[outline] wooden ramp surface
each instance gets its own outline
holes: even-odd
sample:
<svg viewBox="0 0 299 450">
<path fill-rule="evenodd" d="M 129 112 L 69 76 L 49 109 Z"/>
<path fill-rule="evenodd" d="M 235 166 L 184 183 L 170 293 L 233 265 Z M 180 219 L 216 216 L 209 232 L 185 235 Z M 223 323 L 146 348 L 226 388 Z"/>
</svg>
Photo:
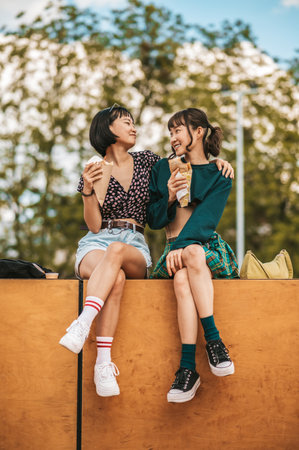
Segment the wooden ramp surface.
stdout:
<svg viewBox="0 0 299 450">
<path fill-rule="evenodd" d="M 75 280 L 1 280 L 0 282 L 2 323 L 1 328 L 0 363 L 1 382 L 0 387 L 0 448 L 4 450 L 68 450 L 76 448 L 77 406 L 77 357 L 63 349 L 58 343 L 67 321 L 78 314 L 78 290 L 79 282 Z"/>
<path fill-rule="evenodd" d="M 195 398 L 190 402 L 183 404 L 167 404 L 166 395 L 180 360 L 180 344 L 176 318 L 176 305 L 171 281 L 159 280 L 127 281 L 122 302 L 121 316 L 112 351 L 113 360 L 120 370 L 119 382 L 121 395 L 113 398 L 101 398 L 96 395 L 93 380 L 93 369 L 96 353 L 94 328 L 83 350 L 83 376 L 82 429 L 77 418 L 77 356 L 59 346 L 58 342 L 65 329 L 78 314 L 79 283 L 75 280 L 0 280 L 2 323 L 0 363 L 1 376 L 0 393 L 1 408 L 0 449 L 7 450 L 74 450 L 80 448 L 80 432 L 82 432 L 82 450 L 159 449 L 280 449 L 292 450 L 299 448 L 298 389 L 299 354 L 297 350 L 299 313 L 299 280 L 251 281 L 236 280 L 214 281 L 215 293 L 215 321 L 235 363 L 236 373 L 231 377 L 217 378 L 210 373 L 205 353 L 201 327 L 197 350 L 197 366 L 202 382 Z"/>
<path fill-rule="evenodd" d="M 93 368 L 96 351 L 94 332 L 84 350 L 83 409 L 82 450 L 99 449 L 214 449 L 299 449 L 298 422 L 298 382 L 299 354 L 295 347 L 298 337 L 299 281 L 214 281 L 215 293 L 215 321 L 235 363 L 236 371 L 234 376 L 219 378 L 210 373 L 205 353 L 201 328 L 197 352 L 197 366 L 202 382 L 195 398 L 190 402 L 182 404 L 167 404 L 166 394 L 171 384 L 180 359 L 180 344 L 176 320 L 176 307 L 171 280 L 127 281 L 123 300 L 120 322 L 113 346 L 113 360 L 120 370 L 119 381 L 121 396 L 112 398 L 99 398 L 95 393 L 93 381 Z"/>
</svg>

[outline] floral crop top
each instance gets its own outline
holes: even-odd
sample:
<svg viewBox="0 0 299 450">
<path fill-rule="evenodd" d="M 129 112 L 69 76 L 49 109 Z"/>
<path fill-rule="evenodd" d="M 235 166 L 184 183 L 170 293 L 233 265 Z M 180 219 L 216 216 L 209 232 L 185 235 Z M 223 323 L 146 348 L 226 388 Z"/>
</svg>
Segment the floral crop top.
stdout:
<svg viewBox="0 0 299 450">
<path fill-rule="evenodd" d="M 103 220 L 114 219 L 131 218 L 145 227 L 146 219 L 146 207 L 149 200 L 149 184 L 151 169 L 160 158 L 161 157 L 148 150 L 132 152 L 128 153 L 133 157 L 134 167 L 132 180 L 128 192 L 126 192 L 121 184 L 112 176 L 111 176 L 103 206 L 99 206 Z M 83 177 L 81 176 L 78 186 L 77 191 L 82 192 L 84 185 Z"/>
</svg>

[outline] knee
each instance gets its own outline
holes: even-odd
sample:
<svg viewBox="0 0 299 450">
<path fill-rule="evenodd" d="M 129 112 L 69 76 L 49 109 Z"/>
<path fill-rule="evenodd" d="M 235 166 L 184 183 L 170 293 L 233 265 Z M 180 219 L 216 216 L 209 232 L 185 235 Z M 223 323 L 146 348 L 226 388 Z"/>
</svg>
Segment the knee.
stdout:
<svg viewBox="0 0 299 450">
<path fill-rule="evenodd" d="M 115 281 L 114 285 L 114 289 L 120 291 L 122 291 L 124 287 L 126 278 L 124 271 L 121 268 L 120 270 Z"/>
<path fill-rule="evenodd" d="M 122 296 L 123 290 L 125 283 L 126 278 L 125 275 L 124 271 L 121 269 L 119 272 L 111 291 L 109 297 L 109 302 L 112 303 L 120 303 Z"/>
<path fill-rule="evenodd" d="M 112 242 L 108 247 L 106 252 L 106 256 L 112 259 L 112 260 L 121 258 L 123 254 L 125 248 L 125 244 L 121 242 Z"/>
<path fill-rule="evenodd" d="M 188 283 L 188 276 L 187 269 L 185 268 L 181 269 L 174 275 L 174 286 L 175 292 L 180 293 L 181 293 L 185 292 L 187 283 Z"/>
<path fill-rule="evenodd" d="M 204 265 L 206 265 L 206 263 L 205 252 L 201 246 L 197 244 L 192 244 L 194 245 L 190 245 L 183 250 L 182 255 L 183 260 L 187 267 L 199 269 Z"/>
</svg>

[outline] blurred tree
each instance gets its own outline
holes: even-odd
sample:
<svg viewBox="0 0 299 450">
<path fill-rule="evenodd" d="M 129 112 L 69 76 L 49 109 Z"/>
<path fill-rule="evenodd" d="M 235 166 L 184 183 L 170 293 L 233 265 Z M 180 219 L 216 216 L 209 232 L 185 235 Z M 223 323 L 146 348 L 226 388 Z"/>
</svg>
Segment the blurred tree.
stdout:
<svg viewBox="0 0 299 450">
<path fill-rule="evenodd" d="M 174 15 L 170 9 L 158 6 L 151 2 L 146 4 L 141 0 L 128 0 L 125 8 L 112 10 L 111 21 L 114 31 L 108 34 L 111 48 L 115 50 L 121 50 L 141 63 L 142 77 L 138 78 L 133 85 L 142 97 L 138 107 L 135 112 L 136 124 L 140 123 L 142 113 L 146 107 L 157 107 L 157 119 L 161 119 L 165 113 L 173 111 L 174 104 L 171 96 L 172 86 L 176 84 L 177 79 L 181 72 L 181 68 L 177 66 L 177 61 L 176 57 L 178 49 L 185 43 L 191 43 L 197 40 L 203 41 L 206 48 L 217 47 L 228 51 L 232 49 L 243 40 L 255 43 L 255 38 L 252 33 L 249 25 L 239 20 L 232 24 L 228 21 L 223 21 L 220 31 L 211 26 L 207 29 L 196 24 L 186 24 L 181 15 Z"/>
<path fill-rule="evenodd" d="M 245 180 L 246 184 L 246 248 L 250 248 L 262 259 L 270 259 L 284 246 L 290 251 L 294 266 L 298 267 L 295 236 L 298 225 L 297 202 L 296 130 L 295 101 L 298 91 L 294 83 L 298 61 L 290 63 L 290 73 L 279 69 L 272 59 L 258 50 L 249 26 L 240 21 L 234 23 L 224 22 L 219 30 L 184 23 L 181 17 L 151 3 L 144 4 L 141 0 L 129 0 L 125 8 L 113 10 L 104 31 L 102 18 L 88 10 L 82 10 L 64 3 L 49 3 L 44 14 L 31 23 L 20 27 L 0 40 L 0 123 L 0 138 L 2 165 L 0 172 L 0 207 L 8 224 L 0 241 L 4 257 L 14 256 L 37 261 L 58 271 L 64 276 L 71 276 L 77 240 L 85 233 L 78 230 L 82 219 L 82 201 L 74 192 L 83 163 L 89 156 L 88 129 L 92 117 L 97 110 L 115 102 L 128 106 L 134 114 L 140 131 L 142 146 L 153 136 L 152 149 L 164 156 L 170 151 L 166 123 L 169 113 L 191 106 L 198 106 L 207 111 L 211 123 L 218 124 L 223 128 L 225 137 L 222 156 L 235 164 L 236 100 L 221 95 L 223 87 L 233 90 L 247 89 L 253 81 L 258 84 L 258 95 L 244 99 Z M 234 187 L 219 227 L 219 232 L 235 249 L 235 191 Z M 164 233 L 146 229 L 155 263 L 162 250 Z"/>
<path fill-rule="evenodd" d="M 236 20 L 236 21 L 232 23 L 228 20 L 224 20 L 221 25 L 221 29 L 215 29 L 215 25 L 211 24 L 206 28 L 199 25 L 195 26 L 201 36 L 200 40 L 205 47 L 211 49 L 215 48 L 219 48 L 223 50 L 228 54 L 232 52 L 234 48 L 240 44 L 243 41 L 251 42 L 256 47 L 256 37 L 252 33 L 250 25 L 240 20 Z"/>
<path fill-rule="evenodd" d="M 296 50 L 296 55 L 291 59 L 287 61 L 288 63 L 289 69 L 289 73 L 294 81 L 294 82 L 297 86 L 299 82 L 299 49 Z"/>
<path fill-rule="evenodd" d="M 72 272 L 69 256 L 73 255 L 80 231 L 78 226 L 82 212 L 80 196 L 65 197 L 66 192 L 74 191 L 76 186 L 68 190 L 67 185 L 72 177 L 69 171 L 81 169 L 84 152 L 87 148 L 89 123 L 97 110 L 114 101 L 115 88 L 120 94 L 126 80 L 118 75 L 124 63 L 121 53 L 104 50 L 103 40 L 94 27 L 98 25 L 94 14 L 68 6 L 54 5 L 50 3 L 46 9 L 44 18 L 38 17 L 31 25 L 20 25 L 19 30 L 1 39 L 0 47 L 1 89 L 1 123 L 0 138 L 2 146 L 1 185 L 0 205 L 11 218 L 11 226 L 0 240 L 3 254 L 34 260 L 51 267 L 55 266 L 65 274 Z"/>
<path fill-rule="evenodd" d="M 211 123 L 217 123 L 223 128 L 225 137 L 222 156 L 234 163 L 235 159 L 236 99 L 233 95 L 227 98 L 222 95 L 223 87 L 232 91 L 246 91 L 255 84 L 258 94 L 244 97 L 244 121 L 245 187 L 245 218 L 246 248 L 255 252 L 259 258 L 265 261 L 271 260 L 281 248 L 286 248 L 290 253 L 297 276 L 299 263 L 298 250 L 298 196 L 299 186 L 297 181 L 299 173 L 298 160 L 298 128 L 297 105 L 298 91 L 293 81 L 294 77 L 278 67 L 271 58 L 263 54 L 247 42 L 236 45 L 227 53 L 215 48 L 207 49 L 198 43 L 187 45 L 179 51 L 176 63 L 183 70 L 172 97 L 177 105 L 188 107 L 195 103 L 207 112 Z M 235 185 L 218 229 L 235 250 Z"/>
<path fill-rule="evenodd" d="M 135 114 L 136 124 L 140 123 L 142 113 L 146 107 L 160 107 L 163 114 L 171 109 L 170 87 L 175 82 L 178 72 L 175 65 L 176 52 L 181 45 L 188 40 L 188 31 L 191 25 L 186 25 L 180 15 L 175 15 L 168 9 L 149 3 L 145 4 L 140 0 L 128 0 L 125 8 L 113 10 L 111 23 L 114 29 L 110 36 L 110 42 L 111 48 L 123 51 L 133 59 L 140 61 L 142 76 L 135 81 L 133 85 L 142 97 Z"/>
<path fill-rule="evenodd" d="M 297 98 L 298 92 L 287 73 L 281 70 L 276 70 L 275 72 L 259 79 L 259 94 L 255 98 L 248 116 L 253 126 L 245 128 L 246 146 L 245 150 L 247 165 L 245 178 L 246 188 L 246 222 L 247 248 L 253 248 L 262 260 L 270 260 L 282 248 L 286 248 L 289 252 L 294 265 L 295 273 L 298 277 L 299 256 L 298 251 L 299 210 L 298 194 L 299 190 L 299 168 L 298 133 Z"/>
</svg>

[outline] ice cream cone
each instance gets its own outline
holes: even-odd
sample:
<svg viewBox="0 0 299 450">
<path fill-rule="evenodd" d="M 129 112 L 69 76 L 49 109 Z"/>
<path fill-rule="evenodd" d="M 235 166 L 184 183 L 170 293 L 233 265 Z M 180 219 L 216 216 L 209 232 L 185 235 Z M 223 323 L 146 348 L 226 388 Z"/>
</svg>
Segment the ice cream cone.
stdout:
<svg viewBox="0 0 299 450">
<path fill-rule="evenodd" d="M 107 191 L 112 171 L 113 166 L 113 162 L 109 163 L 104 160 L 101 162 L 103 173 L 103 175 L 101 179 L 93 183 L 93 187 L 96 194 L 96 196 L 101 206 L 103 205 Z"/>
<path fill-rule="evenodd" d="M 180 157 L 174 157 L 176 158 L 169 159 L 169 165 L 171 173 L 175 171 L 178 167 L 179 171 L 176 176 L 176 178 L 178 178 L 182 176 L 186 177 L 187 183 L 187 188 L 182 189 L 178 191 L 176 195 L 181 207 L 185 207 L 188 206 L 190 199 L 190 192 L 192 176 L 192 168 L 190 163 L 184 163 Z"/>
<path fill-rule="evenodd" d="M 101 206 L 103 206 L 112 171 L 113 166 L 113 162 L 109 163 L 104 159 L 96 155 L 90 159 L 86 164 L 86 165 L 91 163 L 100 164 L 102 167 L 103 171 L 103 175 L 101 179 L 93 183 L 93 187 L 96 194 L 97 199 Z"/>
</svg>

